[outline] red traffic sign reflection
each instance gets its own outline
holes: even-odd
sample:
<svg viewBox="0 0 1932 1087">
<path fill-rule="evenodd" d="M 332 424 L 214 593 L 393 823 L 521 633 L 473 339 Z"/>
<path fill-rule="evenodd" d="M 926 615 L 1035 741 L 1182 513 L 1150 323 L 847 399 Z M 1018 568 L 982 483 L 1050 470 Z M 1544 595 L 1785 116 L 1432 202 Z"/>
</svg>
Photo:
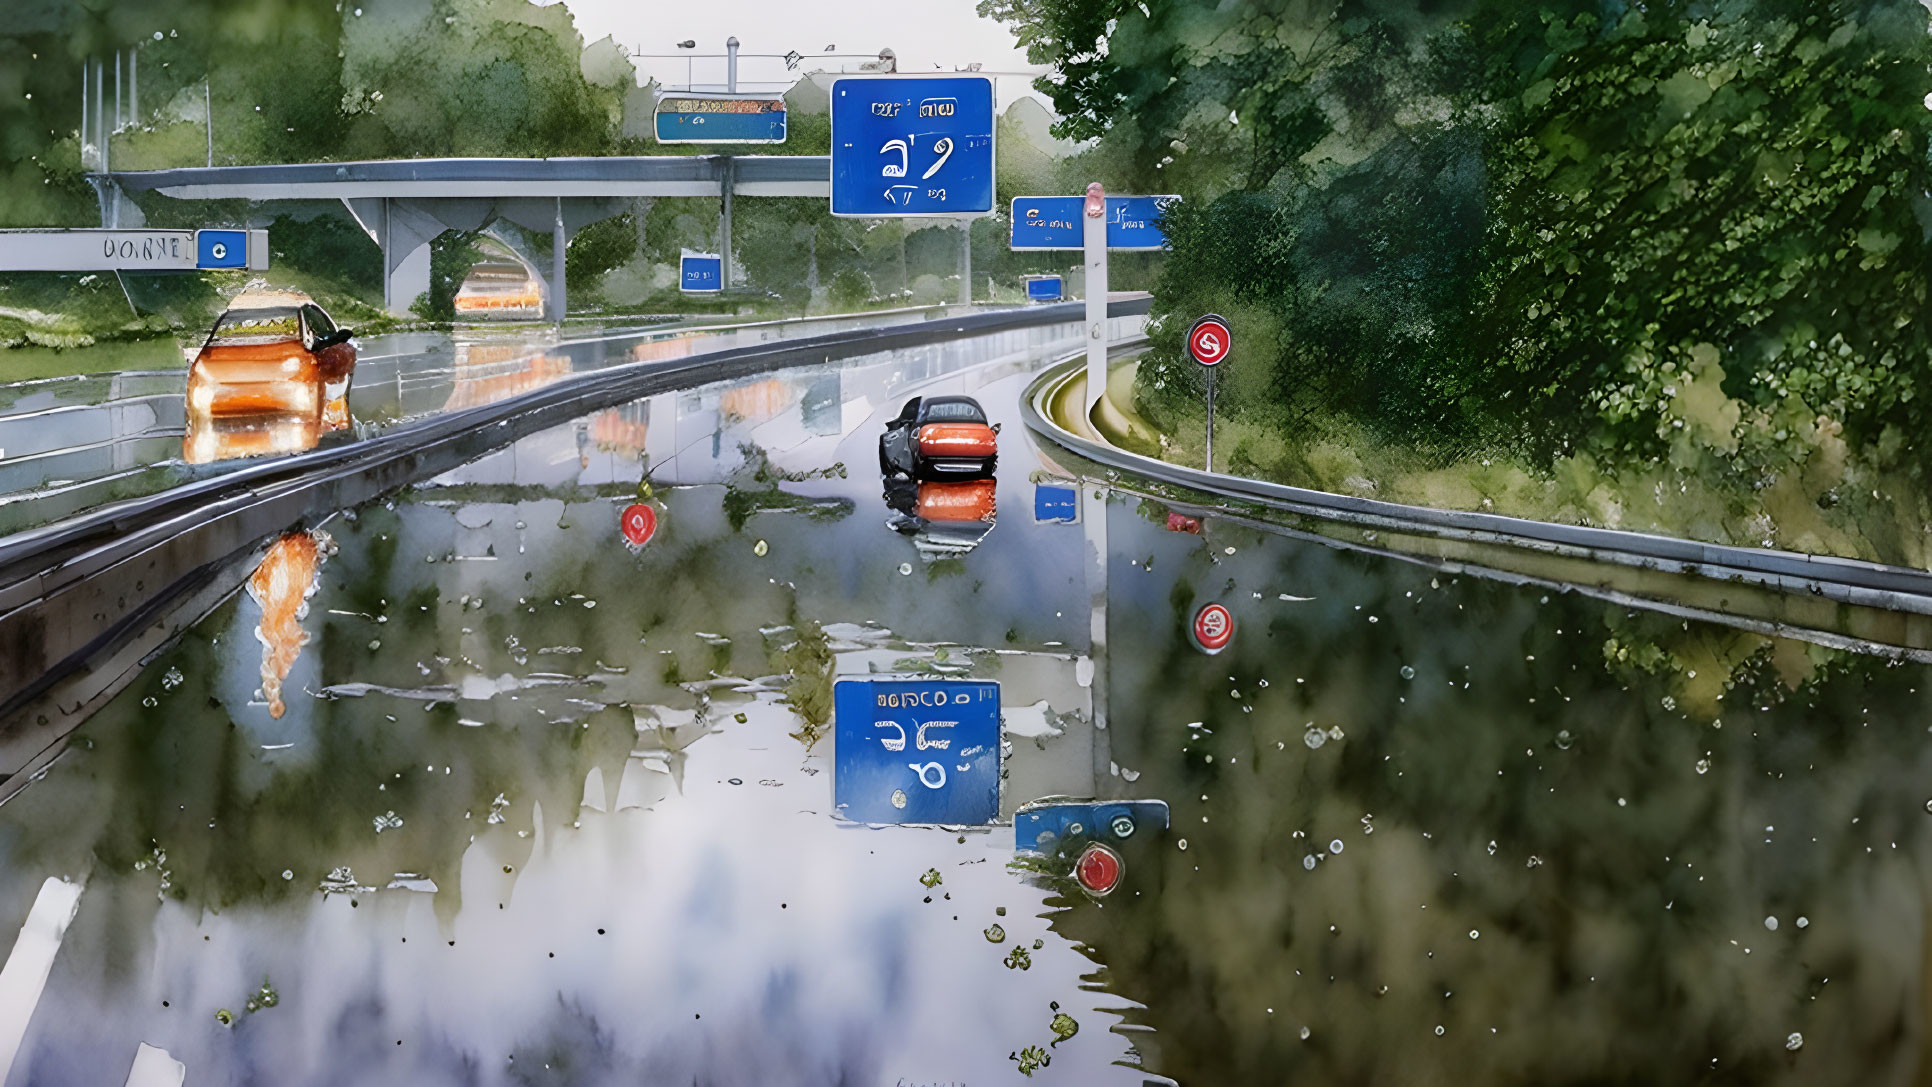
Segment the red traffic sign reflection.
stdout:
<svg viewBox="0 0 1932 1087">
<path fill-rule="evenodd" d="M 1208 603 L 1196 612 L 1191 627 L 1192 638 L 1198 648 L 1209 654 L 1218 653 L 1231 642 L 1234 631 L 1234 621 L 1228 609 L 1219 603 Z"/>
<path fill-rule="evenodd" d="M 630 544 L 641 546 L 648 542 L 654 534 L 657 527 L 657 515 L 649 505 L 639 503 L 630 505 L 623 511 L 620 522 L 623 535 Z"/>
<path fill-rule="evenodd" d="M 1223 318 L 1214 313 L 1199 318 L 1190 328 L 1186 338 L 1187 353 L 1199 364 L 1212 367 L 1225 360 L 1231 351 L 1231 330 Z"/>
<path fill-rule="evenodd" d="M 1074 868 L 1076 879 L 1087 892 L 1096 897 L 1105 896 L 1117 887 L 1123 873 L 1123 863 L 1119 854 L 1105 845 L 1096 842 L 1089 844 L 1077 859 Z"/>
</svg>

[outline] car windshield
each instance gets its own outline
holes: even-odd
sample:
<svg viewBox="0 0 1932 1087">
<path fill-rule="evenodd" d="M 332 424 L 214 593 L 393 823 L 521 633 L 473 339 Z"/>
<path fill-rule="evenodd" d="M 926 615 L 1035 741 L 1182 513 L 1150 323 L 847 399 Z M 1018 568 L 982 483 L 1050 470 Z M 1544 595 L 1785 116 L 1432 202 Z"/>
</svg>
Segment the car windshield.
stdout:
<svg viewBox="0 0 1932 1087">
<path fill-rule="evenodd" d="M 925 417 L 928 422 L 968 422 L 983 423 L 985 419 L 982 410 L 975 404 L 963 401 L 929 402 L 925 412 Z"/>
<path fill-rule="evenodd" d="M 327 314 L 317 306 L 312 305 L 304 307 L 312 335 L 319 339 L 331 337 L 337 332 L 337 328 Z"/>
<path fill-rule="evenodd" d="M 211 336 L 210 344 L 224 346 L 271 343 L 296 339 L 299 335 L 298 311 L 294 306 L 269 308 L 230 310 L 221 316 Z"/>
</svg>

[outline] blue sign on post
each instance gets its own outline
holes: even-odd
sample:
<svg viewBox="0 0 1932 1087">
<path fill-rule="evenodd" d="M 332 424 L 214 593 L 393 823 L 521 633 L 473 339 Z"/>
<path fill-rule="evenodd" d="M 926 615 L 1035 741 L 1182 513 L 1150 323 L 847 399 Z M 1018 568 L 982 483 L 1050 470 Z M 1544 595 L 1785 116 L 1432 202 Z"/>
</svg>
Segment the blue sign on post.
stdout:
<svg viewBox="0 0 1932 1087">
<path fill-rule="evenodd" d="M 990 77 L 892 77 L 846 77 L 833 82 L 831 106 L 831 214 L 850 217 L 974 216 L 992 213 L 994 202 L 994 90 Z"/>
<path fill-rule="evenodd" d="M 1012 202 L 1012 227 L 1011 250 L 1078 250 L 1084 248 L 1082 217 L 1084 196 L 1047 197 L 1015 197 Z M 1108 196 L 1106 202 L 1108 249 L 1135 250 L 1159 250 L 1167 245 L 1157 220 L 1170 203 L 1180 200 L 1178 196 Z"/>
<path fill-rule="evenodd" d="M 1037 484 L 1035 489 L 1034 518 L 1036 522 L 1077 522 L 1079 514 L 1079 492 L 1073 487 L 1044 484 Z"/>
<path fill-rule="evenodd" d="M 685 252 L 681 255 L 680 272 L 680 291 L 687 293 L 716 293 L 722 291 L 722 261 L 720 255 Z"/>
<path fill-rule="evenodd" d="M 999 686 L 996 682 L 935 680 L 854 680 L 836 682 L 834 712 L 835 760 L 834 795 L 836 811 L 845 818 L 859 822 L 967 825 L 991 822 L 998 816 L 1001 747 Z"/>
<path fill-rule="evenodd" d="M 196 232 L 197 257 L 196 268 L 203 269 L 244 268 L 248 266 L 248 232 L 244 230 L 203 229 Z"/>
<path fill-rule="evenodd" d="M 1030 301 L 1043 302 L 1057 302 L 1063 298 L 1063 278 L 1057 275 L 1039 275 L 1026 277 L 1027 296 Z"/>
</svg>

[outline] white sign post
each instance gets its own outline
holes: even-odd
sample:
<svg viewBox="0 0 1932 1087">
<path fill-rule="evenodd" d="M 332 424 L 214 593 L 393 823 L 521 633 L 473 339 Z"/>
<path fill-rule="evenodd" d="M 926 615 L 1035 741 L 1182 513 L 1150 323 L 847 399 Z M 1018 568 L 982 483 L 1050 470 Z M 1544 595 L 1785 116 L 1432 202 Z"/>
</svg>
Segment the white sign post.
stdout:
<svg viewBox="0 0 1932 1087">
<path fill-rule="evenodd" d="M 1105 195 L 1101 185 L 1096 181 L 1088 186 L 1082 217 L 1085 264 L 1085 315 L 1088 333 L 1085 408 L 1088 423 L 1092 423 L 1094 410 L 1104 393 L 1107 379 L 1107 343 L 1108 255 Z"/>
</svg>

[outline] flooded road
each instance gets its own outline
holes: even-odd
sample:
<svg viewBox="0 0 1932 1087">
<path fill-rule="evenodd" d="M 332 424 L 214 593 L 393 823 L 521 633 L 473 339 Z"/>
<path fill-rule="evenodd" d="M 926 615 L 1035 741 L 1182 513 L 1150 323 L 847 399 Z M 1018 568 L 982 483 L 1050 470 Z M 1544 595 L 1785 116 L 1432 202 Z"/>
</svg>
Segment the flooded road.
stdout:
<svg viewBox="0 0 1932 1087">
<path fill-rule="evenodd" d="M 1065 342 L 1009 333 L 975 355 L 935 347 L 653 398 L 552 430 L 284 542 L 237 596 L 150 665 L 37 782 L 0 808 L 0 932 L 57 941 L 42 991 L 0 980 L 0 1030 L 25 1031 L 7 1085 L 123 1083 L 143 1043 L 166 1051 L 194 1083 L 1194 1083 L 1909 1083 L 1925 1068 L 1927 759 L 1922 668 L 1447 572 L 1082 487 L 1068 497 L 1019 422 L 1019 393 Z M 999 682 L 1005 749 L 993 826 L 858 826 L 835 811 L 834 681 L 882 674 Z M 970 395 L 1002 429 L 996 485 L 948 494 L 880 479 L 878 437 L 910 396 Z M 1051 863 L 1017 858 L 1011 816 L 1026 802 L 1053 796 L 1167 800 L 1173 824 L 1119 841 L 1121 887 L 1094 899 Z M 1207 603 L 1225 606 L 1234 632 L 1218 655 L 1197 650 L 1188 630 Z M 649 543 L 628 544 L 619 522 L 639 502 L 655 511 Z M 45 924 L 77 890 L 71 926 Z"/>
</svg>

